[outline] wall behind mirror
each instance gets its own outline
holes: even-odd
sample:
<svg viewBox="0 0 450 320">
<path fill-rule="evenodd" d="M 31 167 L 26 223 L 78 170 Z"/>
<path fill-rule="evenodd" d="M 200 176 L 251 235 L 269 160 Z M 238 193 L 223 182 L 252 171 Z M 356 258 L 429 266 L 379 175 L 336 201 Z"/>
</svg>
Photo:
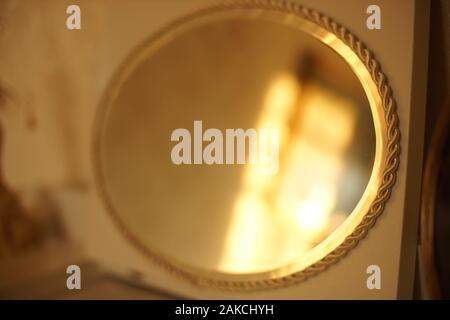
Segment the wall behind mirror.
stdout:
<svg viewBox="0 0 450 320">
<path fill-rule="evenodd" d="M 4 179 L 7 185 L 19 195 L 42 188 L 56 199 L 70 239 L 82 245 L 84 254 L 115 274 L 144 286 L 162 288 L 177 296 L 208 298 L 231 297 L 228 293 L 198 288 L 158 268 L 123 237 L 98 195 L 94 183 L 90 153 L 94 114 L 114 72 L 133 49 L 162 26 L 211 2 L 198 0 L 150 1 L 79 1 L 83 14 L 83 28 L 78 32 L 69 32 L 65 27 L 65 9 L 72 1 L 47 0 L 43 2 L 7 0 L 0 3 L 0 83 L 7 93 L 0 115 L 6 137 L 3 151 Z M 321 274 L 299 285 L 278 290 L 249 294 L 232 294 L 236 298 L 384 298 L 410 297 L 415 258 L 411 244 L 415 242 L 415 220 L 418 206 L 418 170 L 421 151 L 422 86 L 414 75 L 423 73 L 424 64 L 417 52 L 426 47 L 426 10 L 414 1 L 377 1 L 383 9 L 383 29 L 375 31 L 365 28 L 366 8 L 372 2 L 346 0 L 338 7 L 332 1 L 297 1 L 327 14 L 360 37 L 380 61 L 395 93 L 402 132 L 402 152 L 397 184 L 385 211 L 367 238 L 341 261 Z M 275 33 L 270 36 L 281 46 L 266 46 L 256 41 L 247 53 L 261 52 L 261 58 L 280 62 L 269 65 L 259 79 L 260 95 L 252 94 L 256 89 L 248 90 L 254 112 L 242 115 L 223 112 L 223 118 L 213 118 L 203 106 L 188 116 L 189 121 L 179 121 L 178 127 L 191 128 L 196 114 L 210 116 L 204 127 L 224 128 L 236 125 L 249 126 L 257 123 L 270 87 L 286 88 L 311 97 L 320 92 L 320 97 L 339 96 L 346 114 L 334 113 L 336 127 L 344 122 L 353 134 L 332 157 L 337 163 L 344 160 L 360 164 L 360 188 L 353 193 L 342 187 L 356 173 L 330 165 L 337 175 L 330 192 L 338 198 L 330 210 L 318 210 L 330 214 L 329 226 L 303 243 L 309 248 L 320 243 L 348 214 L 365 185 L 370 168 L 372 144 L 369 114 L 356 112 L 368 105 L 347 65 L 333 62 L 332 54 L 321 50 L 307 39 L 278 37 Z M 192 242 L 182 241 L 186 235 L 181 232 L 176 242 L 170 243 L 171 236 L 155 228 L 165 240 L 158 249 L 170 255 L 182 248 L 181 258 L 193 265 L 206 258 L 209 268 L 216 268 L 226 246 L 226 234 L 234 228 L 208 230 L 219 235 L 208 242 L 208 232 L 188 223 L 190 232 L 200 236 Z M 268 213 L 269 219 L 262 220 L 258 242 L 276 249 L 256 254 L 261 271 L 282 264 L 298 250 L 292 245 L 283 255 L 278 248 L 284 246 L 268 240 L 267 234 L 276 229 L 275 233 L 296 229 L 298 220 L 305 221 L 304 216 L 291 214 L 297 223 L 279 223 L 282 227 L 270 228 L 279 221 Z M 230 206 L 240 197 L 248 197 L 241 182 L 251 170 L 243 166 L 228 176 L 219 169 L 214 173 L 224 182 L 202 210 L 192 207 L 188 212 L 205 216 L 215 208 L 224 206 L 222 195 L 227 194 Z M 367 266 L 378 264 L 383 269 L 383 285 L 380 291 L 367 290 Z M 304 51 L 289 58 L 289 45 L 301 46 L 304 40 L 320 56 L 319 63 L 312 63 Z M 189 206 L 189 197 L 183 197 L 184 203 L 172 203 L 169 196 L 178 190 L 165 184 L 166 191 L 158 194 L 171 206 Z M 186 37 L 182 46 L 167 48 L 168 52 L 188 48 L 188 54 L 206 59 L 203 51 L 196 53 Z M 171 80 L 177 77 L 166 71 L 164 83 L 191 94 L 189 87 Z M 158 222 L 175 230 L 192 219 L 184 215 L 180 220 L 174 219 Z M 297 192 L 300 183 L 272 193 L 274 199 Z M 146 237 L 147 222 L 136 215 L 133 223 L 142 237 Z M 254 265 L 236 266 L 231 258 L 222 270 L 256 270 Z M 211 182 L 199 175 L 196 190 L 210 191 Z M 240 211 L 231 209 L 215 212 L 229 226 L 233 224 L 228 213 Z M 285 155 L 280 163 L 289 176 L 297 174 Z M 169 135 L 171 130 L 163 120 L 157 123 L 161 136 Z M 222 64 L 209 61 L 211 67 L 230 73 L 236 72 L 237 66 L 226 70 Z M 116 129 L 132 136 L 138 129 L 117 124 Z M 303 135 L 293 129 L 290 142 L 301 145 Z M 210 31 L 201 34 L 219 48 L 221 44 Z M 233 99 L 242 100 L 239 96 L 224 95 L 224 105 L 234 105 Z M 159 59 L 155 67 L 168 70 L 169 61 Z M 217 81 L 213 75 L 206 74 L 195 81 Z M 196 243 L 208 249 L 189 255 Z M 315 160 L 303 167 L 317 172 Z M 155 170 L 159 176 L 172 175 L 170 170 Z M 127 199 L 121 198 L 121 206 L 134 209 Z M 179 68 L 190 68 L 181 60 L 173 59 Z M 159 90 L 161 101 L 174 97 Z M 229 37 L 231 44 L 245 48 L 234 37 Z M 302 204 L 316 208 L 318 202 L 314 200 Z M 312 70 L 305 72 L 304 61 L 309 61 Z M 311 159 L 321 156 L 318 150 L 310 153 Z M 295 237 L 282 241 L 299 245 Z M 285 55 L 280 61 L 270 54 Z M 145 116 L 168 116 L 162 112 Z M 236 76 L 236 85 L 246 80 Z M 364 129 L 366 137 L 354 134 Z M 269 202 L 259 195 L 258 203 Z M 150 154 L 142 154 L 142 160 L 147 160 Z M 170 149 L 160 153 L 169 157 Z M 321 191 L 316 193 L 317 198 L 324 198 Z M 156 240 L 149 237 L 148 242 L 154 245 Z M 150 88 L 164 88 L 162 83 Z M 155 207 L 155 201 L 144 200 Z M 247 243 L 254 247 L 253 237 Z M 183 168 L 188 178 L 189 168 Z M 111 176 L 111 180 L 123 178 Z"/>
</svg>

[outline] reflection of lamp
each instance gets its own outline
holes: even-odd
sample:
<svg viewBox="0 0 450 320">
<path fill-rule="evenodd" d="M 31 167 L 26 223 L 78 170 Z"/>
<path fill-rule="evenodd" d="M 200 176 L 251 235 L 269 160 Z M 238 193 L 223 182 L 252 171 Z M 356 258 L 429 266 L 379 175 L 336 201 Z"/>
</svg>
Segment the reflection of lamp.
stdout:
<svg viewBox="0 0 450 320">
<path fill-rule="evenodd" d="M 333 209 L 335 202 L 335 195 L 332 189 L 324 187 L 320 188 L 316 188 L 311 191 L 306 199 L 303 199 L 298 202 L 294 210 L 295 219 L 297 223 L 297 226 L 300 232 L 312 234 L 309 236 L 314 236 L 325 228 L 328 218 L 329 213 Z"/>
<path fill-rule="evenodd" d="M 317 83 L 313 82 L 305 86 L 300 102 L 301 111 L 297 120 L 299 129 L 292 133 L 291 142 L 285 158 L 282 160 L 284 171 L 279 183 L 276 210 L 280 209 L 287 217 L 291 216 L 296 223 L 301 238 L 311 247 L 327 234 L 330 228 L 329 220 L 336 204 L 338 189 L 338 180 L 342 172 L 344 156 L 346 150 L 353 138 L 355 123 L 354 107 L 351 102 L 331 92 Z M 297 241 L 298 233 L 293 237 L 292 241 Z"/>
<path fill-rule="evenodd" d="M 219 267 L 232 271 L 243 271 L 254 269 L 255 264 L 264 265 L 268 262 L 258 261 L 268 256 L 254 251 L 261 247 L 258 242 L 268 234 L 264 232 L 264 226 L 270 219 L 268 203 L 263 199 L 276 178 L 271 178 L 262 172 L 260 167 L 248 166 L 245 170 L 242 189 L 237 198 L 232 215 L 232 219 L 225 245 L 225 251 Z M 300 87 L 295 77 L 286 73 L 276 78 L 270 86 L 265 99 L 263 109 L 257 123 L 257 128 L 278 128 L 280 135 L 280 149 L 288 133 L 287 121 L 292 113 L 297 101 Z"/>
<path fill-rule="evenodd" d="M 315 81 L 306 81 L 301 85 L 293 75 L 282 74 L 273 81 L 268 90 L 261 115 L 257 124 L 258 128 L 277 127 L 280 131 L 280 170 L 278 175 L 272 176 L 264 175 L 256 166 L 248 166 L 245 170 L 242 188 L 236 200 L 221 262 L 219 268 L 234 272 L 249 272 L 259 268 L 263 270 L 273 267 L 273 261 L 281 262 L 290 260 L 311 248 L 339 224 L 346 217 L 335 212 L 338 183 L 342 170 L 346 150 L 353 139 L 356 116 L 354 103 Z"/>
</svg>

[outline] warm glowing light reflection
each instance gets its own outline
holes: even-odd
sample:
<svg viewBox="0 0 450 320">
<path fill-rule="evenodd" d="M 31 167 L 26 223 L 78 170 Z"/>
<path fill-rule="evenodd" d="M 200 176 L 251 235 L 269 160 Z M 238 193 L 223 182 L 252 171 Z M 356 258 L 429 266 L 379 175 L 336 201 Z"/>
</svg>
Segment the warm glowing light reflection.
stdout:
<svg viewBox="0 0 450 320">
<path fill-rule="evenodd" d="M 263 173 L 258 166 L 249 165 L 245 169 L 241 189 L 236 199 L 219 268 L 231 272 L 253 272 L 257 269 L 263 271 L 272 267 L 274 260 L 285 263 L 306 252 L 321 241 L 345 219 L 349 212 L 339 212 L 336 207 L 339 189 L 339 182 L 344 168 L 346 152 L 354 137 L 356 120 L 355 107 L 353 102 L 311 80 L 301 85 L 295 76 L 286 73 L 279 76 L 274 80 L 268 89 L 261 114 L 256 128 L 278 128 L 280 132 L 280 168 L 277 175 L 269 176 Z"/>
</svg>

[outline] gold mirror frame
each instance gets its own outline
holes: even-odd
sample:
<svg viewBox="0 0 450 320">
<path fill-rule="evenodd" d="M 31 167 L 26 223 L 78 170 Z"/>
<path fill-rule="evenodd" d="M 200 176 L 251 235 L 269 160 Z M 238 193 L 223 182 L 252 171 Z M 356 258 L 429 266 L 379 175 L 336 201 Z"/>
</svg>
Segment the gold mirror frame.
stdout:
<svg viewBox="0 0 450 320">
<path fill-rule="evenodd" d="M 396 173 L 399 165 L 400 143 L 400 133 L 395 101 L 386 78 L 373 54 L 349 31 L 325 15 L 296 3 L 280 0 L 236 0 L 198 10 L 169 24 L 145 41 L 133 51 L 114 75 L 106 90 L 99 107 L 94 125 L 93 156 L 95 180 L 101 197 L 107 210 L 128 240 L 148 258 L 168 271 L 194 284 L 221 289 L 245 291 L 280 287 L 299 282 L 324 270 L 341 259 L 364 238 L 383 211 L 396 179 Z M 332 49 L 347 62 L 360 81 L 369 101 L 374 123 L 376 142 L 375 160 L 372 173 L 367 187 L 360 201 L 346 221 L 326 239 L 314 248 L 303 258 L 279 269 L 266 272 L 246 274 L 227 274 L 196 269 L 157 255 L 128 230 L 109 199 L 101 172 L 100 155 L 101 138 L 103 131 L 103 120 L 111 103 L 117 95 L 123 83 L 135 68 L 155 50 L 171 40 L 180 31 L 210 19 L 226 15 L 245 15 L 261 19 L 267 19 L 290 25 L 314 37 Z M 284 19 L 279 19 L 282 14 Z"/>
</svg>

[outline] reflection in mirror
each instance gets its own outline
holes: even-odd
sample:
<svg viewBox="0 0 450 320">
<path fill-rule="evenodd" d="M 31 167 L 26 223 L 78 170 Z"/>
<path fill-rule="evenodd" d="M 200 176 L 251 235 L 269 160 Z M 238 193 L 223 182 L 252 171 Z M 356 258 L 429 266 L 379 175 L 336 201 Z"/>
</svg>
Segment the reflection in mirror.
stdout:
<svg viewBox="0 0 450 320">
<path fill-rule="evenodd" d="M 99 169 L 104 191 L 116 216 L 128 233 L 154 254 L 175 264 L 205 270 L 235 274 L 263 272 L 280 268 L 309 255 L 311 250 L 347 223 L 362 197 L 371 178 L 375 155 L 376 139 L 371 109 L 363 87 L 347 62 L 330 48 L 312 36 L 292 26 L 274 20 L 227 16 L 195 24 L 148 45 L 146 54 L 122 81 L 102 120 L 99 155 Z M 231 128 L 277 128 L 279 133 L 279 157 L 276 174 L 267 175 L 253 164 L 217 165 L 200 164 L 176 165 L 171 160 L 171 153 L 177 142 L 171 141 L 171 134 L 177 127 L 191 131 L 193 149 L 195 141 L 193 123 L 202 120 L 203 129 L 216 128 L 223 132 Z M 203 149 L 210 142 L 202 142 Z"/>
</svg>

